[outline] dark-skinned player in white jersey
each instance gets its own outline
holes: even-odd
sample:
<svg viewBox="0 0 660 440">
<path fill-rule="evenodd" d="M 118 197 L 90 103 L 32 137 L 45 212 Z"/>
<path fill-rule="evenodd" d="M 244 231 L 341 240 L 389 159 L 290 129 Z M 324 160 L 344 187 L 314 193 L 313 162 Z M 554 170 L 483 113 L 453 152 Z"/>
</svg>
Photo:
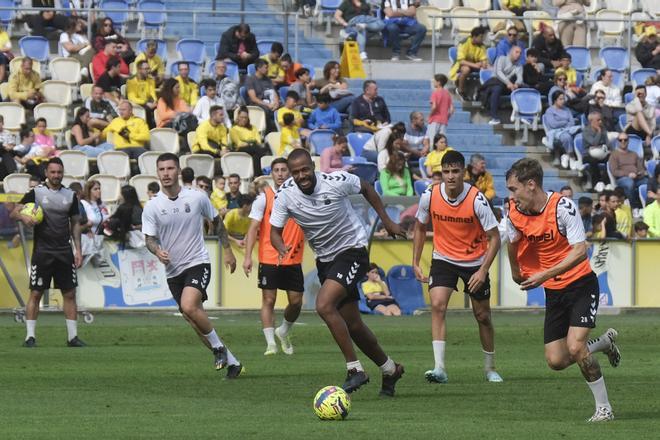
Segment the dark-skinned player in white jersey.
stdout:
<svg viewBox="0 0 660 440">
<path fill-rule="evenodd" d="M 375 210 L 387 231 L 392 235 L 403 235 L 401 228 L 388 217 L 381 201 L 373 186 L 354 175 L 341 171 L 328 174 L 315 172 L 313 159 L 306 150 L 296 149 L 287 157 L 291 177 L 278 189 L 271 217 L 271 242 L 283 259 L 291 250 L 283 241 L 283 229 L 288 219 L 293 218 L 303 230 L 305 237 L 317 256 L 316 264 L 321 288 L 316 299 L 316 310 L 325 322 L 344 356 L 348 372 L 343 388 L 350 394 L 370 381 L 356 355 L 353 342 L 379 367 L 382 373 L 381 396 L 394 396 L 396 383 L 404 373 L 403 366 L 396 363 L 384 353 L 375 336 L 362 320 L 358 308 L 359 293 L 356 286 L 369 269 L 368 238 L 364 225 L 351 205 L 348 196 L 361 193 Z"/>
</svg>

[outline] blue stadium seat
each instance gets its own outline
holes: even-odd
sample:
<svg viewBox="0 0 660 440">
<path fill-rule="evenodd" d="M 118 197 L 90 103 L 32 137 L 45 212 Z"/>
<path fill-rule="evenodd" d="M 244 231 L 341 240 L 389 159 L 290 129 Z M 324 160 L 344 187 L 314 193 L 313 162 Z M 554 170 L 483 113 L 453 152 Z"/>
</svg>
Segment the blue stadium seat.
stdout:
<svg viewBox="0 0 660 440">
<path fill-rule="evenodd" d="M 481 69 L 479 72 L 479 77 L 481 85 L 482 85 L 491 78 L 494 74 L 493 70 L 487 69 Z"/>
<path fill-rule="evenodd" d="M 585 155 L 585 151 L 583 143 L 583 136 L 580 132 L 573 138 L 574 149 L 577 157 L 581 164 Z M 588 167 L 588 164 L 583 163 L 582 167 L 579 171 L 583 170 Z"/>
<path fill-rule="evenodd" d="M 247 66 L 247 75 L 251 76 L 255 75 L 256 71 L 256 68 L 254 64 L 251 64 Z"/>
<path fill-rule="evenodd" d="M 656 73 L 655 69 L 649 68 L 643 68 L 635 70 L 631 74 L 631 80 L 633 84 L 633 88 L 639 85 L 644 85 L 646 79 L 650 77 L 655 77 Z"/>
<path fill-rule="evenodd" d="M 374 136 L 369 133 L 349 133 L 347 136 L 347 140 L 349 145 L 353 151 L 355 156 L 361 156 L 364 146 L 368 140 L 369 140 Z"/>
<path fill-rule="evenodd" d="M 521 121 L 525 120 L 531 123 L 535 130 L 542 110 L 541 95 L 537 90 L 529 88 L 515 89 L 511 94 L 511 101 L 513 110 L 512 115 L 517 130 Z"/>
<path fill-rule="evenodd" d="M 7 9 L 3 10 L 0 10 L 0 22 L 5 29 L 9 29 L 15 17 L 15 10 L 11 9 Z M 0 0 L 0 7 L 5 8 L 15 8 L 16 6 L 14 0 Z"/>
<path fill-rule="evenodd" d="M 398 303 L 403 313 L 408 315 L 412 314 L 417 310 L 427 306 L 424 300 L 422 287 L 419 281 L 416 280 L 412 266 L 401 265 L 391 267 L 387 274 L 387 283 L 390 289 L 392 295 Z"/>
<path fill-rule="evenodd" d="M 199 64 L 189 61 L 178 61 L 171 64 L 170 69 L 170 76 L 174 77 L 178 75 L 178 67 L 180 63 L 186 63 L 189 65 L 190 71 L 189 77 L 193 80 L 198 83 L 201 81 L 202 69 Z"/>
<path fill-rule="evenodd" d="M 360 313 L 365 314 L 374 314 L 372 310 L 367 306 L 366 298 L 363 291 L 362 287 L 362 283 L 366 280 L 363 280 L 358 283 L 359 300 L 358 305 Z"/>
<path fill-rule="evenodd" d="M 626 114 L 621 114 L 619 117 L 619 125 L 620 131 L 624 131 L 625 128 L 627 124 L 627 118 Z"/>
<path fill-rule="evenodd" d="M 136 47 L 136 51 L 138 54 L 146 51 L 146 47 L 148 42 L 154 40 L 157 44 L 157 54 L 165 63 L 167 60 L 167 44 L 165 40 L 161 39 L 156 39 L 146 38 L 138 41 Z"/>
<path fill-rule="evenodd" d="M 309 141 L 311 145 L 313 153 L 317 155 L 320 155 L 322 151 L 327 148 L 332 147 L 333 143 L 333 138 L 336 133 L 332 130 L 322 129 L 318 129 L 312 131 L 309 137 Z"/>
<path fill-rule="evenodd" d="M 590 53 L 588 48 L 579 46 L 568 46 L 564 49 L 571 55 L 571 66 L 576 69 L 576 71 L 586 74 L 590 68 L 591 64 L 591 58 Z"/>
<path fill-rule="evenodd" d="M 612 70 L 613 76 L 613 84 L 618 88 L 622 90 L 625 84 L 624 73 L 616 70 Z M 591 75 L 591 81 L 596 82 L 603 68 L 592 70 Z"/>
<path fill-rule="evenodd" d="M 455 47 L 450 47 L 448 50 L 448 57 L 451 64 L 452 65 L 456 62 L 457 52 L 457 48 Z"/>
<path fill-rule="evenodd" d="M 628 57 L 629 55 L 628 50 L 622 47 L 610 46 L 601 48 L 599 52 L 599 56 L 603 62 L 603 63 L 608 69 L 619 72 L 623 72 L 627 69 L 628 65 Z"/>
<path fill-rule="evenodd" d="M 660 135 L 656 135 L 652 140 L 651 145 L 652 149 L 654 152 L 654 157 L 659 157 L 660 149 Z"/>
<path fill-rule="evenodd" d="M 421 157 L 419 160 L 419 165 L 420 173 L 423 178 L 431 180 L 429 179 L 432 177 L 428 175 L 426 167 L 426 157 Z"/>
<path fill-rule="evenodd" d="M 241 97 L 246 104 L 246 106 L 249 102 L 249 98 L 247 92 L 247 90 L 245 86 L 241 86 L 239 89 L 239 93 Z"/>
<path fill-rule="evenodd" d="M 130 4 L 125 0 L 101 0 L 99 8 L 105 15 L 107 17 L 111 19 L 113 23 L 113 27 L 117 30 L 123 28 L 129 17 Z M 110 10 L 116 10 L 114 11 L 108 11 Z"/>
<path fill-rule="evenodd" d="M 359 156 L 344 156 L 343 155 L 342 160 L 343 165 L 353 165 L 359 163 L 366 163 L 368 162 L 366 158 Z"/>
<path fill-rule="evenodd" d="M 487 53 L 488 61 L 489 65 L 494 65 L 496 58 L 497 48 L 495 47 L 488 47 L 487 49 Z"/>
<path fill-rule="evenodd" d="M 634 98 L 634 96 L 632 92 L 629 92 L 624 94 L 624 104 L 627 104 L 631 102 Z"/>
<path fill-rule="evenodd" d="M 49 44 L 47 38 L 40 36 L 24 36 L 19 41 L 19 45 L 22 55 L 38 61 L 41 63 L 47 63 L 49 60 Z"/>
<path fill-rule="evenodd" d="M 229 60 L 225 60 L 224 62 L 227 68 L 225 74 L 233 81 L 237 83 L 240 81 L 239 69 L 237 64 L 234 62 Z M 215 67 L 217 62 L 218 61 L 214 60 L 207 65 L 207 76 L 215 79 Z"/>
<path fill-rule="evenodd" d="M 429 185 L 430 185 L 431 181 L 427 180 L 419 180 L 415 181 L 414 186 L 415 194 L 419 196 L 424 192 Z"/>
<path fill-rule="evenodd" d="M 374 188 L 377 193 L 382 196 L 383 194 L 382 184 L 381 184 L 380 180 L 376 180 L 374 184 Z"/>
<path fill-rule="evenodd" d="M 646 184 L 641 184 L 638 189 L 639 193 L 639 198 L 641 202 L 643 207 L 646 206 L 647 202 L 647 195 L 648 185 Z"/>
<path fill-rule="evenodd" d="M 278 42 L 277 40 L 261 39 L 262 40 L 257 40 L 257 47 L 260 55 L 265 55 L 269 53 L 270 53 L 271 47 L 273 43 Z"/>
<path fill-rule="evenodd" d="M 167 21 L 167 16 L 165 3 L 160 0 L 140 0 L 137 5 L 137 10 L 141 17 L 140 21 L 140 25 L 145 27 L 141 30 L 143 35 L 146 30 L 157 30 L 160 35 Z"/>
<path fill-rule="evenodd" d="M 283 105 L 286 99 L 286 96 L 290 88 L 287 86 L 282 86 L 283 87 L 280 87 L 279 92 L 280 100 Z"/>
<path fill-rule="evenodd" d="M 378 169 L 376 164 L 369 162 L 365 163 L 357 163 L 353 165 L 352 173 L 356 175 L 367 182 L 373 184 L 376 180 L 379 174 Z"/>
<path fill-rule="evenodd" d="M 655 174 L 656 167 L 658 162 L 657 160 L 649 160 L 646 165 L 647 167 L 647 172 L 649 176 L 649 179 L 652 179 Z M 660 139 L 660 137 L 656 136 L 657 137 L 653 139 Z"/>
<path fill-rule="evenodd" d="M 176 50 L 181 60 L 190 61 L 194 62 L 200 65 L 203 64 L 206 58 L 206 49 L 203 40 L 185 38 L 180 40 L 176 44 Z"/>
<path fill-rule="evenodd" d="M 628 149 L 631 151 L 636 152 L 639 157 L 643 159 L 644 156 L 643 141 L 639 136 L 635 135 L 629 135 Z"/>
</svg>

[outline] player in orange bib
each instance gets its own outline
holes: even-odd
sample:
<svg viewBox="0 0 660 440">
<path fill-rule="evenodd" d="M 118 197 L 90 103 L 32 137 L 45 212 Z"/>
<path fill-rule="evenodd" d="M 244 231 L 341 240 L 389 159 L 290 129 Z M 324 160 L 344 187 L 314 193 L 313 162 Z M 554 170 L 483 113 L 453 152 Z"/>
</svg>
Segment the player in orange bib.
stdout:
<svg viewBox="0 0 660 440">
<path fill-rule="evenodd" d="M 445 317 L 448 303 L 460 277 L 465 285 L 464 292 L 470 296 L 474 315 L 478 323 L 481 342 L 485 358 L 484 368 L 486 379 L 490 382 L 502 382 L 501 376 L 495 371 L 494 356 L 494 331 L 491 319 L 490 304 L 490 284 L 488 271 L 500 248 L 500 238 L 497 221 L 485 196 L 475 187 L 464 182 L 465 158 L 458 151 L 448 151 L 441 161 L 443 183 L 430 186 L 421 196 L 413 237 L 413 266 L 417 280 L 428 283 L 432 309 L 432 341 L 435 363 L 435 367 L 425 373 L 426 379 L 433 383 L 447 383 L 444 358 L 446 337 L 446 324 Z M 419 265 L 426 236 L 426 223 L 432 222 L 434 237 L 433 258 L 429 277 L 425 276 Z"/>
<path fill-rule="evenodd" d="M 613 415 L 600 365 L 592 353 L 603 352 L 607 355 L 612 366 L 617 367 L 620 361 L 620 354 L 615 342 L 617 330 L 609 329 L 597 339 L 588 340 L 590 329 L 595 327 L 599 298 L 599 288 L 598 281 L 589 264 L 584 228 L 576 206 L 571 200 L 553 192 L 545 192 L 542 187 L 543 171 L 538 161 L 526 158 L 517 161 L 507 173 L 507 187 L 511 194 L 511 199 L 507 224 L 508 248 L 513 280 L 526 290 L 543 285 L 545 291 L 546 307 L 544 330 L 545 355 L 548 365 L 555 370 L 563 370 L 576 362 L 594 396 L 596 407 L 595 414 L 587 421 L 596 422 L 612 420 Z"/>
<path fill-rule="evenodd" d="M 249 276 L 253 267 L 252 252 L 258 236 L 259 246 L 258 286 L 262 291 L 261 319 L 267 346 L 264 356 L 277 354 L 277 346 L 275 342 L 275 335 L 279 339 L 283 353 L 293 355 L 293 347 L 288 333 L 301 312 L 304 284 L 304 279 L 301 266 L 304 247 L 304 235 L 301 229 L 292 219 L 287 222 L 283 232 L 283 238 L 291 250 L 284 259 L 279 260 L 279 254 L 270 243 L 270 219 L 275 194 L 271 186 L 266 186 L 263 193 L 259 195 L 253 204 L 250 214 L 251 224 L 246 237 L 245 257 L 243 267 L 245 274 Z M 279 188 L 290 175 L 286 158 L 276 158 L 271 165 L 271 175 L 275 184 Z M 274 307 L 278 289 L 285 290 L 288 296 L 288 304 L 284 311 L 284 318 L 280 327 L 274 329 Z"/>
</svg>

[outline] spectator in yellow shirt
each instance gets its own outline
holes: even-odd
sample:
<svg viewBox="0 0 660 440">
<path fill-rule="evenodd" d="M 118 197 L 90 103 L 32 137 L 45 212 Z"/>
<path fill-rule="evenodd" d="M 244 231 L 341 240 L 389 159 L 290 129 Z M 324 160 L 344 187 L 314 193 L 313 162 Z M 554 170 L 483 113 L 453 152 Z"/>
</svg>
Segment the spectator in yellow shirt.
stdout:
<svg viewBox="0 0 660 440">
<path fill-rule="evenodd" d="M 26 57 L 22 60 L 20 70 L 10 75 L 9 79 L 8 94 L 10 100 L 14 102 L 19 103 L 25 107 L 31 109 L 44 100 L 43 96 L 40 91 L 41 87 L 41 79 L 39 73 L 33 70 L 33 59 Z"/>
<path fill-rule="evenodd" d="M 238 201 L 239 208 L 232 209 L 228 211 L 224 219 L 224 225 L 230 240 L 237 244 L 241 248 L 245 248 L 245 242 L 244 238 L 248 231 L 251 221 L 249 215 L 254 199 L 252 195 L 243 194 L 239 196 Z"/>
<path fill-rule="evenodd" d="M 193 153 L 205 153 L 215 157 L 219 157 L 228 151 L 227 148 L 228 133 L 227 129 L 224 125 L 224 109 L 219 106 L 212 106 L 210 109 L 210 118 L 202 122 L 197 128 L 195 141 L 191 148 Z"/>
<path fill-rule="evenodd" d="M 474 153 L 470 159 L 470 164 L 466 167 L 464 181 L 474 185 L 478 190 L 482 192 L 487 199 L 490 201 L 496 196 L 493 175 L 486 170 L 486 162 L 484 156 L 478 153 Z"/>
<path fill-rule="evenodd" d="M 139 68 L 139 63 L 143 61 L 147 62 L 149 66 L 148 73 L 150 77 L 154 80 L 157 86 L 161 84 L 164 78 L 165 72 L 165 66 L 163 61 L 159 55 L 157 55 L 157 48 L 158 42 L 151 40 L 147 42 L 147 43 L 145 52 L 140 53 L 136 58 L 134 62 L 135 66 Z"/>
<path fill-rule="evenodd" d="M 137 159 L 143 153 L 147 151 L 145 145 L 150 139 L 150 135 L 148 127 L 144 120 L 133 115 L 133 111 L 131 103 L 126 100 L 122 100 L 118 106 L 118 111 L 119 117 L 115 118 L 103 131 L 103 135 L 107 139 L 108 135 L 112 133 L 112 141 L 115 149 L 127 153 L 131 159 Z"/>
<path fill-rule="evenodd" d="M 257 128 L 250 123 L 249 112 L 246 107 L 240 107 L 234 124 L 230 130 L 230 138 L 232 146 L 236 151 L 249 153 L 252 158 L 255 177 L 261 175 L 261 168 L 260 159 L 271 152 L 263 147 L 261 136 Z"/>
<path fill-rule="evenodd" d="M 294 120 L 293 124 L 302 137 L 308 137 L 311 132 L 311 130 L 302 127 L 304 126 L 305 122 L 300 111 L 297 108 L 300 97 L 297 92 L 289 90 L 286 95 L 284 106 L 277 110 L 278 125 L 283 126 L 284 124 L 284 116 L 287 114 L 293 114 Z"/>
<path fill-rule="evenodd" d="M 180 87 L 179 97 L 185 101 L 191 108 L 195 106 L 199 98 L 199 88 L 196 82 L 189 78 L 190 70 L 189 64 L 185 62 L 179 62 L 178 65 L 179 74 L 176 78 Z"/>
<path fill-rule="evenodd" d="M 302 142 L 300 136 L 299 131 L 295 122 L 293 113 L 285 113 L 281 126 L 280 148 L 277 155 L 286 156 L 294 149 L 302 147 Z"/>
<path fill-rule="evenodd" d="M 624 203 L 626 199 L 625 190 L 621 187 L 616 187 L 613 192 L 618 198 L 618 205 L 614 212 L 616 223 L 616 230 L 625 238 L 632 238 L 633 228 L 633 219 L 631 207 Z"/>
<path fill-rule="evenodd" d="M 281 64 L 281 58 L 284 50 L 282 44 L 278 42 L 274 42 L 272 45 L 269 53 L 260 57 L 262 59 L 268 63 L 268 70 L 267 75 L 272 81 L 275 86 L 286 85 L 286 73 Z"/>
<path fill-rule="evenodd" d="M 465 95 L 465 86 L 467 77 L 473 72 L 477 72 L 488 67 L 488 60 L 484 41 L 487 31 L 486 27 L 479 26 L 472 29 L 471 34 L 467 39 L 458 46 L 456 60 L 450 70 L 449 75 L 450 79 L 456 83 L 457 87 L 457 93 L 463 98 Z"/>
<path fill-rule="evenodd" d="M 393 298 L 387 285 L 381 278 L 379 272 L 379 267 L 374 263 L 370 263 L 367 275 L 367 280 L 360 285 L 366 298 L 368 307 L 375 312 L 388 316 L 401 316 L 401 311 L 397 301 Z"/>
<path fill-rule="evenodd" d="M 130 102 L 144 107 L 147 117 L 147 122 L 150 128 L 155 127 L 154 112 L 157 105 L 156 84 L 154 79 L 148 75 L 150 67 L 146 60 L 137 62 L 137 75 L 127 81 L 126 88 L 127 97 Z"/>
<path fill-rule="evenodd" d="M 214 179 L 214 188 L 212 192 L 210 197 L 212 204 L 218 211 L 223 218 L 226 213 L 228 202 L 225 191 L 225 178 L 221 175 L 217 175 Z"/>
<path fill-rule="evenodd" d="M 433 146 L 433 150 L 426 156 L 426 161 L 425 165 L 427 170 L 427 175 L 429 176 L 433 175 L 434 172 L 442 170 L 441 163 L 442 158 L 447 151 L 450 151 L 454 149 L 447 145 L 447 137 L 441 133 L 437 133 L 434 138 Z"/>
</svg>

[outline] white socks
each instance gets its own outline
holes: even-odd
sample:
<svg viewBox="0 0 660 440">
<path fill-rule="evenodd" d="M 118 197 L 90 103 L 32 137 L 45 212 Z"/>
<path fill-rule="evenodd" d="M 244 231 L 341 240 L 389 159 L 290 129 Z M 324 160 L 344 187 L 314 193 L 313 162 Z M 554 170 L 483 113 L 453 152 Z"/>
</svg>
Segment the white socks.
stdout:
<svg viewBox="0 0 660 440">
<path fill-rule="evenodd" d="M 609 402 L 604 377 L 600 376 L 602 377 L 593 382 L 587 382 L 587 384 L 591 390 L 593 394 L 595 400 L 596 408 L 604 407 L 611 410 L 611 406 Z"/>
<path fill-rule="evenodd" d="M 355 369 L 358 371 L 364 371 L 364 370 L 359 360 L 356 361 L 348 362 L 347 363 L 347 370 L 351 371 L 349 370 Z"/>
<path fill-rule="evenodd" d="M 587 343 L 587 347 L 590 353 L 603 352 L 610 349 L 610 341 L 606 334 L 604 334 L 599 337 L 595 339 L 589 340 Z"/>
<path fill-rule="evenodd" d="M 31 337 L 35 338 L 35 336 L 36 320 L 25 320 L 27 332 L 26 339 L 26 340 Z"/>
<path fill-rule="evenodd" d="M 396 370 L 396 366 L 393 360 L 389 357 L 388 357 L 386 362 L 383 365 L 379 366 L 380 369 L 383 374 L 388 376 L 394 374 Z"/>
<path fill-rule="evenodd" d="M 275 338 L 274 334 L 274 330 L 273 326 L 268 328 L 264 328 L 263 331 L 266 341 L 268 346 L 276 346 Z"/>
<path fill-rule="evenodd" d="M 68 337 L 68 341 L 70 341 L 77 336 L 77 320 L 72 320 L 66 319 L 66 324 Z"/>
<path fill-rule="evenodd" d="M 218 336 L 214 328 L 209 334 L 204 335 L 207 340 L 213 349 L 214 348 L 218 348 L 223 346 L 223 345 Z"/>
<path fill-rule="evenodd" d="M 240 363 L 237 359 L 232 353 L 229 349 L 229 348 L 225 346 L 227 352 L 228 364 L 229 365 L 240 365 Z"/>
<path fill-rule="evenodd" d="M 484 370 L 487 371 L 495 371 L 495 363 L 494 358 L 495 352 L 488 352 L 484 350 L 482 350 L 484 354 Z"/>
<path fill-rule="evenodd" d="M 432 342 L 435 364 L 435 368 L 444 370 L 445 366 L 444 361 L 445 350 L 445 346 L 446 342 L 441 340 L 433 340 Z"/>
<path fill-rule="evenodd" d="M 294 323 L 290 322 L 285 319 L 283 319 L 282 323 L 279 328 L 279 331 L 282 336 L 286 336 L 289 332 Z"/>
</svg>

